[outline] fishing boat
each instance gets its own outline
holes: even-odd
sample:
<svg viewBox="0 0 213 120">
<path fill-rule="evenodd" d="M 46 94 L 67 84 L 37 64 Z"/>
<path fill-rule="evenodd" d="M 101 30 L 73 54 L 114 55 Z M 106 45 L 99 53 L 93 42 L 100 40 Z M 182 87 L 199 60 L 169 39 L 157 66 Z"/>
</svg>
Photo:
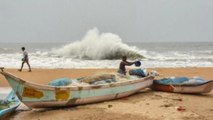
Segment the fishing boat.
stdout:
<svg viewBox="0 0 213 120">
<path fill-rule="evenodd" d="M 168 92 L 181 93 L 195 94 L 204 93 L 208 93 L 212 91 L 213 87 L 213 80 L 198 82 L 200 83 L 187 83 L 187 82 L 179 84 L 175 83 L 170 83 L 166 84 L 159 82 L 161 80 L 154 80 L 153 85 L 151 87 L 153 90 L 160 91 Z M 190 79 L 189 80 L 190 82 Z"/>
<path fill-rule="evenodd" d="M 3 119 L 7 116 L 14 111 L 15 111 L 15 110 L 20 104 L 21 103 L 14 92 L 12 91 L 11 91 L 6 98 L 2 101 L 1 100 L 0 109 L 0 119 Z"/>
<path fill-rule="evenodd" d="M 154 77 L 153 76 L 149 76 L 142 78 L 136 78 L 128 80 L 120 81 L 108 84 L 92 85 L 80 86 L 82 85 L 74 86 L 53 86 L 43 85 L 32 83 L 17 77 L 5 71 L 1 68 L 2 71 L 0 73 L 5 76 L 6 79 L 15 92 L 19 99 L 27 106 L 31 108 L 45 108 L 56 107 L 71 106 L 98 102 L 116 99 L 129 96 L 143 89 L 151 86 L 153 82 Z"/>
</svg>

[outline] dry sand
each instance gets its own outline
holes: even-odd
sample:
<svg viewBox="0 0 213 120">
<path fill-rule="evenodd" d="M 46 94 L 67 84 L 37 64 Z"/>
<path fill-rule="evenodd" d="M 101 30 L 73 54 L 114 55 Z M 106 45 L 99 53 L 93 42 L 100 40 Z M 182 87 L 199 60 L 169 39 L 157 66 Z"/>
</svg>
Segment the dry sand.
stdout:
<svg viewBox="0 0 213 120">
<path fill-rule="evenodd" d="M 169 93 L 152 91 L 149 89 L 147 89 L 129 97 L 116 100 L 98 103 L 65 108 L 55 109 L 37 109 L 29 110 L 26 106 L 22 105 L 17 109 L 15 113 L 8 118 L 10 120 L 69 120 L 213 120 L 213 92 L 206 94 L 199 94 L 195 95 L 189 94 L 181 94 Z M 64 77 L 74 78 L 79 77 L 92 75 L 102 73 L 113 73 L 117 71 L 114 69 L 33 69 L 33 72 L 28 72 L 25 69 L 23 72 L 19 72 L 15 69 L 8 69 L 9 72 L 15 75 L 31 82 L 42 84 L 46 84 L 50 81 L 57 78 Z M 186 77 L 199 76 L 208 80 L 213 79 L 213 68 L 151 68 L 147 70 L 155 70 L 159 72 L 161 76 L 160 75 L 157 79 L 161 77 L 180 76 L 188 76 Z M 9 87 L 6 81 L 2 75 L 0 75 L 0 87 Z M 175 108 L 181 106 L 186 110 L 179 111 Z"/>
</svg>

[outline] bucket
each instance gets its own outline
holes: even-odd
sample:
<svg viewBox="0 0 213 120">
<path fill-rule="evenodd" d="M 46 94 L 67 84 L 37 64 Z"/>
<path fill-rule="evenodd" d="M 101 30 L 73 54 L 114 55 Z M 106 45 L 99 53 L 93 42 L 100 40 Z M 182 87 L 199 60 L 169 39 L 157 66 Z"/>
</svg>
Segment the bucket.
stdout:
<svg viewBox="0 0 213 120">
<path fill-rule="evenodd" d="M 140 61 L 136 61 L 135 64 L 135 66 L 139 67 L 141 64 L 141 62 Z"/>
</svg>

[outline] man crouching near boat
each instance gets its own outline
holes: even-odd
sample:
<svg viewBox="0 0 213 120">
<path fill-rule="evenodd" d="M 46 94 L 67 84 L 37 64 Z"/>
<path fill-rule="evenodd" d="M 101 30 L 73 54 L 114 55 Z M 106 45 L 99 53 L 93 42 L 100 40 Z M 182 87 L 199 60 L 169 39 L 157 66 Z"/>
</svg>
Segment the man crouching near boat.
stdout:
<svg viewBox="0 0 213 120">
<path fill-rule="evenodd" d="M 23 47 L 21 48 L 23 52 L 23 56 L 22 61 L 21 69 L 19 69 L 17 70 L 21 72 L 23 67 L 24 63 L 28 63 L 27 64 L 29 68 L 28 72 L 31 72 L 31 68 L 29 62 L 28 52 L 25 50 L 25 47 Z"/>
<path fill-rule="evenodd" d="M 125 66 L 130 66 L 136 63 L 134 62 L 128 62 L 127 60 L 127 56 L 122 56 L 122 61 L 120 63 L 118 73 L 122 75 L 126 75 L 126 70 Z"/>
</svg>

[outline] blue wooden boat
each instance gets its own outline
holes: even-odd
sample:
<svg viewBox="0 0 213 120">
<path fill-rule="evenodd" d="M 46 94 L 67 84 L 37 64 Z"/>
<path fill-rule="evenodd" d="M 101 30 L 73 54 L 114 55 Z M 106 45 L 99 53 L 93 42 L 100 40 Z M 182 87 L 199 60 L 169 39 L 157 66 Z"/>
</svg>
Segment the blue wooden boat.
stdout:
<svg viewBox="0 0 213 120">
<path fill-rule="evenodd" d="M 116 99 L 129 96 L 139 91 L 144 88 L 146 88 L 152 85 L 154 77 L 153 76 L 149 76 L 142 78 L 137 78 L 126 80 L 116 82 L 107 84 L 93 85 L 82 85 L 84 86 L 79 85 L 75 86 L 76 85 L 66 86 L 53 86 L 43 85 L 32 83 L 17 77 L 5 71 L 4 72 L 2 67 L 2 72 L 0 72 L 1 74 L 5 76 L 6 79 L 15 92 L 19 99 L 27 106 L 31 108 L 41 108 L 56 107 L 71 106 L 98 102 Z"/>
<path fill-rule="evenodd" d="M 0 119 L 3 119 L 7 116 L 14 111 L 15 111 L 15 110 L 20 104 L 21 103 L 14 92 L 12 91 L 11 91 L 6 98 L 2 101 L 0 102 L 4 102 L 4 106 L 6 107 L 1 107 L 0 110 Z"/>
<path fill-rule="evenodd" d="M 206 81 L 202 80 L 203 81 L 199 80 L 199 82 L 187 83 L 188 81 L 193 80 L 193 81 L 196 79 L 189 79 L 184 77 L 181 77 L 177 78 L 172 78 L 174 79 L 168 78 L 164 78 L 160 80 L 154 80 L 153 84 L 151 88 L 154 90 L 159 91 L 169 92 L 182 93 L 194 94 L 207 93 L 211 92 L 213 88 L 213 80 L 207 80 L 209 81 L 205 80 Z M 184 81 L 186 80 L 186 82 L 184 83 L 181 82 L 181 80 Z M 169 82 L 167 83 L 164 82 Z"/>
</svg>

